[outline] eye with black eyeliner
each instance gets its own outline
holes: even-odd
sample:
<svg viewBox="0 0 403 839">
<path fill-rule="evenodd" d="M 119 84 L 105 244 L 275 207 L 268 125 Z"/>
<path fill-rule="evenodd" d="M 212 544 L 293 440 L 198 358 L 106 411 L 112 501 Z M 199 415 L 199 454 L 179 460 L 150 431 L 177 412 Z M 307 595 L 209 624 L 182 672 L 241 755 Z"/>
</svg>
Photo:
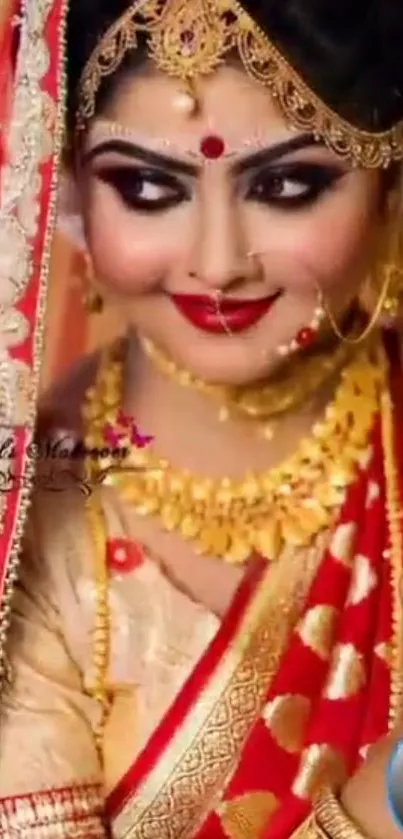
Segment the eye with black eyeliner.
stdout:
<svg viewBox="0 0 403 839">
<path fill-rule="evenodd" d="M 328 191 L 346 174 L 345 170 L 337 166 L 301 162 L 299 163 L 291 163 L 280 166 L 266 168 L 254 173 L 245 190 L 245 198 L 250 201 L 287 210 L 297 209 L 313 204 Z"/>
<path fill-rule="evenodd" d="M 158 213 L 174 207 L 189 199 L 188 191 L 182 182 L 174 176 L 166 172 L 153 168 L 126 166 L 115 166 L 101 168 L 94 173 L 97 178 L 110 186 L 114 189 L 125 206 L 131 210 L 148 213 Z"/>
</svg>

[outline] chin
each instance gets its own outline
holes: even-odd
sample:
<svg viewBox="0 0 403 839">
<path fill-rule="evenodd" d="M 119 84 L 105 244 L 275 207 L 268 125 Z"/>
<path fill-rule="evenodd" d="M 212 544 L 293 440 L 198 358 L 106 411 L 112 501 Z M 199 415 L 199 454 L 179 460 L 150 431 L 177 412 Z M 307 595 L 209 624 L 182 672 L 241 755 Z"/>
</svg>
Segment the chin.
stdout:
<svg viewBox="0 0 403 839">
<path fill-rule="evenodd" d="M 246 387 L 269 377 L 276 367 L 276 363 L 264 358 L 263 354 L 251 341 L 251 346 L 246 349 L 244 341 L 236 346 L 230 346 L 230 340 L 226 339 L 217 341 L 209 339 L 208 343 L 203 342 L 202 346 L 172 347 L 166 347 L 166 352 L 180 367 L 207 383 L 232 387 Z"/>
</svg>

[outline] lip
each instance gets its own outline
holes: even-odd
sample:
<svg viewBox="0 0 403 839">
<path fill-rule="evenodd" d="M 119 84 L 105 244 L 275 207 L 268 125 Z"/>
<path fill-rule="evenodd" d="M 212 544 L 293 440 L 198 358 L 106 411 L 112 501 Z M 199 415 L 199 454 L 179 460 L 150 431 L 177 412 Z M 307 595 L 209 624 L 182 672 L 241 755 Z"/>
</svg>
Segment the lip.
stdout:
<svg viewBox="0 0 403 839">
<path fill-rule="evenodd" d="M 234 298 L 219 299 L 219 307 L 211 297 L 200 295 L 176 294 L 170 295 L 172 302 L 184 318 L 197 328 L 214 334 L 236 333 L 248 329 L 259 321 L 272 307 L 282 292 L 277 292 L 269 296 L 255 300 L 238 300 Z"/>
</svg>

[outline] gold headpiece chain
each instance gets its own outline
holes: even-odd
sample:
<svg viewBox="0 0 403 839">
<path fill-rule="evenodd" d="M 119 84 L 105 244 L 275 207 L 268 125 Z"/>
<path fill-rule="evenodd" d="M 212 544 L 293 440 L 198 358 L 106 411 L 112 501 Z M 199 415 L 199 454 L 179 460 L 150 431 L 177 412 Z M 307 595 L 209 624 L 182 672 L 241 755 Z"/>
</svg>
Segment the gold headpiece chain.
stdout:
<svg viewBox="0 0 403 839">
<path fill-rule="evenodd" d="M 83 130 L 95 113 L 96 97 L 103 78 L 109 76 L 119 67 L 127 52 L 138 48 L 138 37 L 142 34 L 147 37 L 148 54 L 159 70 L 192 85 L 201 77 L 211 74 L 224 60 L 230 51 L 237 51 L 247 73 L 270 90 L 273 96 L 291 125 L 299 130 L 311 132 L 341 157 L 366 168 L 386 168 L 393 161 L 403 158 L 403 120 L 385 132 L 371 132 L 358 129 L 322 102 L 308 86 L 263 31 L 245 11 L 237 0 L 135 0 L 101 38 L 86 64 L 79 85 L 79 102 L 77 114 L 77 130 Z"/>
</svg>

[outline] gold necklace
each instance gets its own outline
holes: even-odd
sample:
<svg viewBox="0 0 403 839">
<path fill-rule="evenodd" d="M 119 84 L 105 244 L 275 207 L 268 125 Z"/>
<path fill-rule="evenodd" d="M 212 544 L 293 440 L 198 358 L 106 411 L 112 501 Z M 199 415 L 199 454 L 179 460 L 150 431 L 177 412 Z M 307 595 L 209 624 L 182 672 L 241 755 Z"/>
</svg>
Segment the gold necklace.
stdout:
<svg viewBox="0 0 403 839">
<path fill-rule="evenodd" d="M 149 339 L 141 336 L 140 343 L 147 356 L 154 364 L 157 370 L 183 387 L 190 387 L 203 394 L 216 399 L 220 406 L 218 414 L 219 421 L 226 421 L 232 414 L 263 421 L 277 417 L 307 402 L 320 388 L 323 384 L 340 371 L 352 354 L 351 348 L 345 343 L 338 343 L 330 352 L 328 348 L 312 355 L 304 355 L 293 358 L 286 375 L 283 370 L 277 380 L 248 387 L 231 387 L 207 383 L 187 371 L 182 369 Z"/>
<path fill-rule="evenodd" d="M 118 469 L 106 475 L 105 481 L 116 488 L 124 501 L 131 504 L 138 515 L 157 517 L 166 531 L 178 531 L 184 539 L 194 542 L 196 553 L 213 555 L 233 564 L 244 563 L 255 550 L 269 560 L 275 560 L 286 544 L 298 547 L 308 546 L 319 532 L 327 528 L 346 497 L 347 488 L 355 478 L 359 464 L 365 461 L 375 414 L 379 410 L 381 395 L 386 383 L 385 366 L 379 361 L 378 344 L 359 351 L 342 373 L 333 402 L 327 407 L 323 420 L 315 425 L 311 437 L 302 441 L 293 455 L 280 465 L 260 474 L 250 473 L 240 480 L 225 478 L 218 480 L 192 476 L 188 471 L 176 468 L 150 448 L 141 450 L 132 447 Z M 86 447 L 90 449 L 105 447 L 103 434 L 106 424 L 117 424 L 117 414 L 121 405 L 123 378 L 123 359 L 115 347 L 106 353 L 100 366 L 95 384 L 88 392 L 84 413 L 88 430 L 85 440 Z"/>
</svg>

